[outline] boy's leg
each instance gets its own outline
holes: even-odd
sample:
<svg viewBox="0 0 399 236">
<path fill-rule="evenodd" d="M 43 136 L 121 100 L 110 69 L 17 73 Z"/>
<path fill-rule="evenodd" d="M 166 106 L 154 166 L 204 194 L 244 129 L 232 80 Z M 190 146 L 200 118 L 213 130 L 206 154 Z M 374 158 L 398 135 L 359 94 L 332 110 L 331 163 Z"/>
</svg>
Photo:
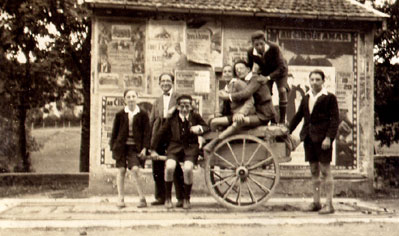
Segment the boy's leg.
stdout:
<svg viewBox="0 0 399 236">
<path fill-rule="evenodd" d="M 281 124 L 285 124 L 286 113 L 288 101 L 288 95 L 287 88 L 284 86 L 280 87 L 278 87 L 279 99 L 279 123 Z"/>
<path fill-rule="evenodd" d="M 326 206 L 318 213 L 323 214 L 329 214 L 334 212 L 332 201 L 334 190 L 334 186 L 333 177 L 331 171 L 330 163 L 320 163 L 320 167 L 322 180 L 325 186 L 326 198 Z"/>
<path fill-rule="evenodd" d="M 313 200 L 313 204 L 309 207 L 309 211 L 317 211 L 321 209 L 320 198 L 320 175 L 320 171 L 319 162 L 310 162 L 310 166 L 312 182 L 312 188 Z"/>
<path fill-rule="evenodd" d="M 231 124 L 231 122 L 228 117 L 224 116 L 222 117 L 217 117 L 212 119 L 210 123 L 210 127 L 212 131 L 215 131 L 216 130 L 218 126 L 226 126 L 230 124 Z"/>
<path fill-rule="evenodd" d="M 132 176 L 133 180 L 135 183 L 136 187 L 140 200 L 140 202 L 138 206 L 139 208 L 144 207 L 148 206 L 147 205 L 144 194 L 142 188 L 141 183 L 139 179 L 139 167 L 137 166 L 133 166 L 131 170 L 132 172 Z"/>
<path fill-rule="evenodd" d="M 190 199 L 191 192 L 193 181 L 193 170 L 194 164 L 192 161 L 188 161 L 188 160 L 184 162 L 184 198 L 183 207 L 184 209 L 188 209 L 191 208 Z"/>
<path fill-rule="evenodd" d="M 212 139 L 209 143 L 204 146 L 203 150 L 209 154 L 213 151 L 214 147 L 222 140 L 232 135 L 238 131 L 241 127 L 235 122 L 233 122 L 233 124 L 229 126 L 219 134 L 217 138 Z"/>
<path fill-rule="evenodd" d="M 183 206 L 184 192 L 184 180 L 183 171 L 181 167 L 180 163 L 176 163 L 176 166 L 174 174 L 174 180 L 173 180 L 175 188 L 177 203 L 176 202 L 176 207 L 181 207 Z"/>
<path fill-rule="evenodd" d="M 173 182 L 174 174 L 176 166 L 176 161 L 172 159 L 168 159 L 165 164 L 165 207 L 168 208 L 172 208 L 171 195 Z"/>
<path fill-rule="evenodd" d="M 119 169 L 118 167 L 117 177 L 116 175 L 117 181 L 117 185 L 118 197 L 118 201 L 117 206 L 119 207 L 123 207 L 125 206 L 124 199 L 124 182 L 125 178 L 126 170 L 124 167 L 120 167 Z"/>
</svg>

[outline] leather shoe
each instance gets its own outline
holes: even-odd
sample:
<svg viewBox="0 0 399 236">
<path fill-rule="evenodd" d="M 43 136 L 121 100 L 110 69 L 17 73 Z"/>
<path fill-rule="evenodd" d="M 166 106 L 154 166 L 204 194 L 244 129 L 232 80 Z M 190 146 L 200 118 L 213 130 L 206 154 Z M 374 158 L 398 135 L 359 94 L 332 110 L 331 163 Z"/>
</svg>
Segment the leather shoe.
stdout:
<svg viewBox="0 0 399 236">
<path fill-rule="evenodd" d="M 150 204 L 154 206 L 160 205 L 164 205 L 165 201 L 163 200 L 158 199 L 156 200 L 155 201 Z"/>
<path fill-rule="evenodd" d="M 176 204 L 175 207 L 178 208 L 182 208 L 183 206 L 183 200 L 181 200 L 179 199 Z"/>
<path fill-rule="evenodd" d="M 184 199 L 183 202 L 183 209 L 190 209 L 191 207 L 190 201 L 188 199 Z"/>
<path fill-rule="evenodd" d="M 318 203 L 312 202 L 310 205 L 303 209 L 303 211 L 308 212 L 314 212 L 318 211 L 322 208 L 320 203 Z"/>
<path fill-rule="evenodd" d="M 143 199 L 141 199 L 138 206 L 136 207 L 139 208 L 143 208 L 147 207 L 147 203 L 144 197 Z"/>
<path fill-rule="evenodd" d="M 118 201 L 116 205 L 119 209 L 121 209 L 127 206 L 125 205 L 124 201 Z"/>
<path fill-rule="evenodd" d="M 174 207 L 173 206 L 171 200 L 168 199 L 167 201 L 166 199 L 164 205 L 166 209 L 170 209 Z"/>
<path fill-rule="evenodd" d="M 330 214 L 334 213 L 335 210 L 334 209 L 332 205 L 326 204 L 328 205 L 322 206 L 324 207 L 320 210 L 319 211 L 318 213 L 321 214 Z"/>
</svg>

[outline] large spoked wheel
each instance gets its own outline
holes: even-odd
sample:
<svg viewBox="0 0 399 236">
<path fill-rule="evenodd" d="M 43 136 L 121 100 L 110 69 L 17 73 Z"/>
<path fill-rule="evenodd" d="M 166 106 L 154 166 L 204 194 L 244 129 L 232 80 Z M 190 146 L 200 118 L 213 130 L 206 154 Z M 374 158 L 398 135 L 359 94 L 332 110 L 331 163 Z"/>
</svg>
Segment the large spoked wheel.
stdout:
<svg viewBox="0 0 399 236">
<path fill-rule="evenodd" d="M 205 158 L 205 178 L 207 186 L 211 194 L 219 203 L 228 208 L 236 210 L 247 210 L 255 208 L 265 202 L 272 196 L 279 181 L 280 175 L 280 171 L 278 161 L 268 143 L 254 136 L 248 135 L 234 135 L 220 142 L 215 148 L 213 153 Z"/>
</svg>

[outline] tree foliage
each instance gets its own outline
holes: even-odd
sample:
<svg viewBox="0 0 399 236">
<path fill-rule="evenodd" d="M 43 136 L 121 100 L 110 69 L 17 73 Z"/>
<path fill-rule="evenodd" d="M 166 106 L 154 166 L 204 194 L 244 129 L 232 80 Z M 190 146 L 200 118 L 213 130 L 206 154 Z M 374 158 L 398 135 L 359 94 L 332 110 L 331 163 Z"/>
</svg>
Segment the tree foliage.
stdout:
<svg viewBox="0 0 399 236">
<path fill-rule="evenodd" d="M 18 155 L 22 161 L 22 171 L 30 171 L 29 154 L 27 147 L 26 124 L 27 114 L 30 109 L 44 106 L 48 102 L 64 99 L 76 100 L 77 89 L 81 89 L 82 77 L 87 76 L 84 71 L 90 71 L 85 62 L 79 55 L 89 48 L 85 45 L 88 32 L 86 11 L 73 0 L 0 0 L 0 81 L 2 88 L 0 95 L 2 114 L 12 122 L 17 121 L 18 125 L 18 142 L 17 146 Z"/>
<path fill-rule="evenodd" d="M 391 143 L 399 141 L 399 64 L 392 64 L 392 60 L 399 57 L 399 1 L 395 1 L 393 4 L 386 3 L 377 9 L 390 15 L 390 17 L 387 21 L 387 29 L 380 32 L 375 38 L 375 75 L 374 79 L 375 85 L 375 121 L 376 127 L 375 136 L 377 140 L 381 141 L 381 145 L 385 145 L 390 146 Z"/>
</svg>

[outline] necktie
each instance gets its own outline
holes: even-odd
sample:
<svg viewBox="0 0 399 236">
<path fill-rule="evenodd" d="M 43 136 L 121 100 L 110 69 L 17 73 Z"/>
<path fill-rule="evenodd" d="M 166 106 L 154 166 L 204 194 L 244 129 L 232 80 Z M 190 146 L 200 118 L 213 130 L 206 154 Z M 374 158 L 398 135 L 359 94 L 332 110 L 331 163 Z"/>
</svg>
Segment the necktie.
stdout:
<svg viewBox="0 0 399 236">
<path fill-rule="evenodd" d="M 170 93 L 168 92 L 163 94 L 165 96 L 170 96 Z"/>
</svg>

